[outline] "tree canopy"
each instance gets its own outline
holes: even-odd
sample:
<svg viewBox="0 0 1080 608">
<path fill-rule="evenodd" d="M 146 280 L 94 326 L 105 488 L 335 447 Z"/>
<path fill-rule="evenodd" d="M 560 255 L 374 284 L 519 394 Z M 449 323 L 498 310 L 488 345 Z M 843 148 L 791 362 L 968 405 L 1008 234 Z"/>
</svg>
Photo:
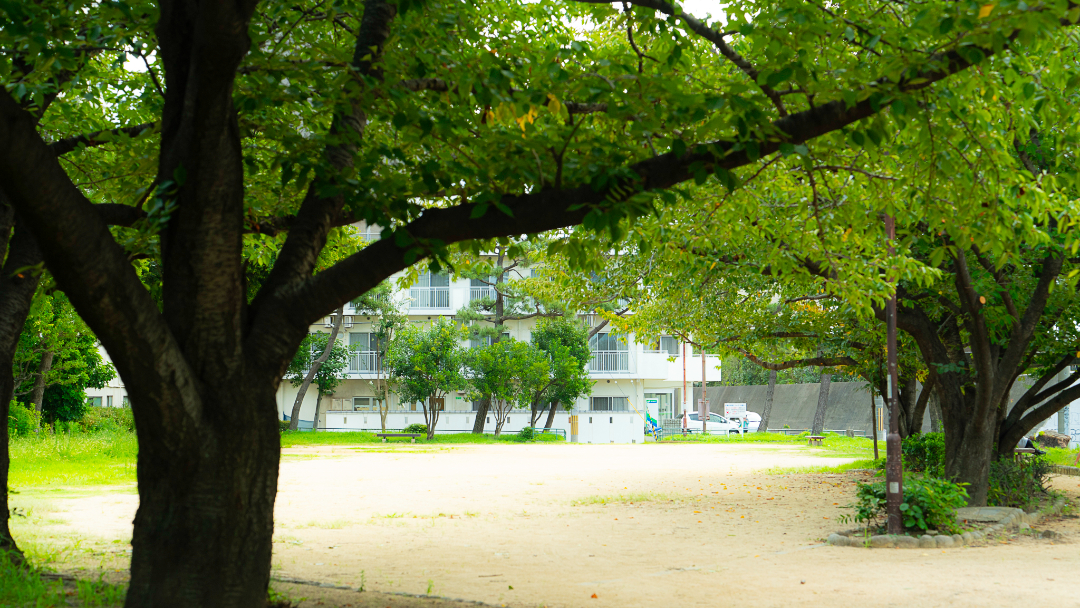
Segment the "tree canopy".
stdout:
<svg viewBox="0 0 1080 608">
<path fill-rule="evenodd" d="M 883 259 L 877 217 L 888 209 L 905 225 L 943 226 L 951 240 L 935 242 L 930 260 L 956 256 L 975 242 L 1003 265 L 1019 259 L 1002 226 L 1044 226 L 1054 216 L 1073 173 L 1006 171 L 1017 134 L 1054 130 L 1056 146 L 1072 143 L 1070 98 L 1077 80 L 1071 31 L 1080 9 L 1067 1 L 1048 4 L 854 1 L 843 5 L 746 0 L 725 5 L 725 20 L 710 22 L 663 0 L 629 0 L 624 11 L 606 3 L 564 1 L 473 3 L 431 1 L 161 3 L 75 2 L 0 3 L 0 188 L 47 267 L 112 357 L 132 399 L 139 437 L 140 512 L 135 527 L 128 606 L 252 605 L 266 596 L 278 454 L 274 392 L 310 324 L 425 257 L 439 267 L 453 242 L 484 250 L 495 239 L 578 226 L 616 238 L 629 234 L 633 220 L 676 212 L 696 227 L 706 217 L 747 236 L 772 235 L 768 265 L 777 274 L 796 272 L 811 257 L 820 269 L 843 270 L 830 288 L 856 308 L 872 308 L 898 279 L 918 280 L 919 264 Z M 331 258 L 323 256 L 358 219 L 383 228 L 378 241 Z M 584 266 L 594 251 L 572 237 L 554 248 Z M 254 296 L 247 290 L 248 259 L 262 259 L 270 267 Z M 887 163 L 896 163 L 904 190 L 868 181 Z M 836 202 L 859 185 L 878 194 L 842 206 Z M 728 194 L 751 181 L 774 189 L 743 197 Z M 862 249 L 858 260 L 831 255 L 844 242 Z M 162 277 L 152 294 L 140 278 L 149 270 Z"/>
</svg>

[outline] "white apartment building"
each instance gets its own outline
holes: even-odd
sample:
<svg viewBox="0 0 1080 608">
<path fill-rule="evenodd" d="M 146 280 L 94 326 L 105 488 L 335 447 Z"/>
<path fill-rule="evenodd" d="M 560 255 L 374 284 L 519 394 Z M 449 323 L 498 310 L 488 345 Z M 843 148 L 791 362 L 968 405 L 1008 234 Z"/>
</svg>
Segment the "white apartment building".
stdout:
<svg viewBox="0 0 1080 608">
<path fill-rule="evenodd" d="M 594 383 L 591 397 L 579 399 L 571 411 L 559 410 L 553 426 L 572 437 L 571 416 L 577 415 L 577 438 L 581 443 L 642 443 L 644 439 L 644 414 L 647 410 L 656 420 L 682 415 L 684 388 L 702 380 L 701 356 L 692 355 L 688 345 L 685 366 L 680 342 L 664 335 L 640 339 L 633 335 L 619 337 L 606 327 L 591 339 L 592 357 L 588 368 Z M 325 397 L 316 428 L 334 431 L 380 430 L 379 410 L 381 365 L 372 334 L 372 318 L 346 305 L 340 339 L 351 350 L 346 380 L 341 383 L 332 397 Z M 423 272 L 414 286 L 394 295 L 412 323 L 427 324 L 441 317 L 451 318 L 471 301 L 495 297 L 492 288 L 479 282 Z M 475 406 L 462 391 L 445 397 L 436 432 L 471 432 L 475 419 Z M 415 403 L 402 403 L 391 393 L 387 429 L 397 429 L 424 421 L 422 407 Z M 278 410 L 282 420 L 290 416 L 298 391 L 289 381 L 283 381 L 278 391 Z M 536 320 L 507 321 L 506 332 L 514 339 L 528 342 Z M 318 394 L 313 386 L 306 394 L 299 416 L 302 426 L 311 426 Z M 509 416 L 502 432 L 513 433 L 530 424 L 528 410 L 514 410 Z M 705 370 L 706 381 L 721 380 L 720 358 L 706 355 Z M 311 331 L 329 332 L 332 322 L 329 317 L 311 327 Z M 496 422 L 491 414 L 485 420 L 485 430 L 493 433 Z M 537 426 L 544 426 L 546 411 Z M 688 409 L 697 409 L 693 404 L 686 403 Z"/>
</svg>

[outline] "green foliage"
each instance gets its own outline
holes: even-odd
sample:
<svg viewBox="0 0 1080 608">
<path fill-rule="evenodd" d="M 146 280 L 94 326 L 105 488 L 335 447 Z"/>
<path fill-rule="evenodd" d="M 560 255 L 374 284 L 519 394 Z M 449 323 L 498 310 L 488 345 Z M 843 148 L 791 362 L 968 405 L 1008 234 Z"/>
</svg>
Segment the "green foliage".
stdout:
<svg viewBox="0 0 1080 608">
<path fill-rule="evenodd" d="M 570 409 L 576 400 L 590 395 L 593 383 L 589 377 L 587 368 L 591 355 L 587 329 L 580 323 L 561 316 L 550 319 L 541 319 L 532 331 L 531 342 L 546 355 L 550 363 L 550 382 L 532 397 L 534 403 L 552 402 L 562 404 L 564 408 Z"/>
<path fill-rule="evenodd" d="M 469 377 L 469 393 L 472 399 L 490 399 L 490 410 L 496 418 L 496 436 L 500 435 L 507 414 L 515 407 L 522 407 L 534 402 L 552 384 L 551 364 L 545 353 L 532 344 L 504 337 L 498 342 L 472 349 L 467 353 L 466 361 Z"/>
<path fill-rule="evenodd" d="M 534 436 L 534 429 L 531 427 L 524 427 L 516 434 L 520 441 L 529 441 L 533 440 Z"/>
<path fill-rule="evenodd" d="M 110 432 L 135 432 L 133 411 L 129 408 L 101 407 L 88 407 L 81 419 L 77 420 L 81 431 L 87 433 Z"/>
<path fill-rule="evenodd" d="M 284 433 L 288 431 L 290 426 L 290 421 L 279 420 L 279 432 Z"/>
<path fill-rule="evenodd" d="M 89 407 L 85 393 L 79 386 L 61 385 L 48 386 L 44 391 L 42 405 L 42 416 L 45 421 L 51 424 L 62 422 L 72 422 L 81 420 Z"/>
<path fill-rule="evenodd" d="M 409 425 L 402 430 L 403 433 L 415 433 L 422 434 L 426 436 L 428 431 L 428 427 L 426 424 L 418 423 L 414 423 Z"/>
<path fill-rule="evenodd" d="M 462 373 L 465 352 L 459 343 L 463 336 L 462 328 L 451 321 L 441 318 L 425 329 L 412 325 L 404 326 L 390 343 L 384 363 L 387 367 L 403 403 L 422 402 L 427 409 L 429 399 L 443 397 L 449 392 L 465 388 L 466 380 Z"/>
<path fill-rule="evenodd" d="M 745 386 L 768 385 L 769 370 L 753 363 L 740 356 L 724 356 L 722 363 L 722 386 Z M 800 367 L 778 371 L 777 375 L 776 384 L 784 384 L 816 383 L 820 381 L 820 369 L 815 367 Z"/>
<path fill-rule="evenodd" d="M 1010 459 L 1001 459 L 990 463 L 988 496 L 987 501 L 989 505 L 1025 508 L 1036 502 L 1047 493 L 1051 463 L 1043 455 L 1017 461 Z"/>
<path fill-rule="evenodd" d="M 45 432 L 12 438 L 10 445 L 11 466 L 9 480 L 12 487 L 71 485 L 111 485 L 136 482 L 136 459 L 138 448 L 135 434 L 127 431 L 117 432 L 106 432 L 86 434 L 76 432 L 57 434 Z"/>
<path fill-rule="evenodd" d="M 64 295 L 58 292 L 51 295 L 40 294 L 36 297 L 29 316 L 21 333 L 13 364 L 17 394 L 25 401 L 33 387 L 43 354 L 48 352 L 53 354 L 51 366 L 45 376 L 44 383 L 46 387 L 69 386 L 81 390 L 89 387 L 102 388 L 117 375 L 111 364 L 104 362 L 97 347 L 97 339 L 77 314 Z M 54 401 L 63 397 L 54 391 L 53 396 Z M 59 421 L 78 419 L 60 417 Z"/>
<path fill-rule="evenodd" d="M 963 486 L 946 480 L 934 478 L 907 478 L 904 484 L 903 501 L 900 507 L 905 529 L 925 531 L 931 529 L 952 533 L 958 531 L 955 510 L 967 504 L 968 493 Z M 856 492 L 856 502 L 843 508 L 853 509 L 855 513 L 842 516 L 841 521 L 853 521 L 873 527 L 884 520 L 886 504 L 886 481 L 871 483 L 859 483 Z"/>
<path fill-rule="evenodd" d="M 90 580 L 80 579 L 75 582 L 74 589 L 65 588 L 64 581 L 56 579 L 42 579 L 39 571 L 20 567 L 14 564 L 6 553 L 0 552 L 0 605 L 13 608 L 33 608 L 71 605 L 77 599 L 78 605 L 86 608 L 101 607 L 113 608 L 123 605 L 126 592 L 124 586 L 107 583 L 102 580 Z"/>
<path fill-rule="evenodd" d="M 40 426 L 40 418 L 36 410 L 31 406 L 14 400 L 10 402 L 8 420 L 8 432 L 10 437 L 20 437 L 28 434 Z"/>
<path fill-rule="evenodd" d="M 905 438 L 902 443 L 903 467 L 908 471 L 925 473 L 929 477 L 943 478 L 945 469 L 945 439 L 943 433 L 916 433 Z"/>
<path fill-rule="evenodd" d="M 320 396 L 326 396 L 333 395 L 337 387 L 347 377 L 346 372 L 348 365 L 349 356 L 347 348 L 341 345 L 342 337 L 339 333 L 328 357 L 321 365 L 312 383 L 316 385 Z M 323 354 L 329 342 L 329 334 L 321 332 L 315 332 L 305 337 L 287 369 L 285 377 L 295 386 L 300 386 L 303 382 L 308 371 L 319 357 Z"/>
</svg>

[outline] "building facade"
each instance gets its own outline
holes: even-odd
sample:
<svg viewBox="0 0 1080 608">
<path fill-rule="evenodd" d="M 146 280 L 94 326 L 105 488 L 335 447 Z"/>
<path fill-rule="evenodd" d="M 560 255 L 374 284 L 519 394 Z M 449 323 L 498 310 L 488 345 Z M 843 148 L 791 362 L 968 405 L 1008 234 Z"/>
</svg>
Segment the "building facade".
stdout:
<svg viewBox="0 0 1080 608">
<path fill-rule="evenodd" d="M 689 352 L 684 360 L 680 342 L 663 335 L 641 340 L 632 335 L 622 336 L 604 328 L 590 339 L 589 374 L 594 383 L 591 397 L 579 399 L 570 410 L 558 410 L 553 426 L 571 436 L 571 416 L 577 415 L 579 441 L 585 443 L 643 443 L 645 412 L 657 419 L 679 416 L 682 412 L 684 375 L 687 386 L 702 379 L 701 357 Z M 309 388 L 301 407 L 300 420 L 324 430 L 380 430 L 379 405 L 386 379 L 371 326 L 377 319 L 346 305 L 339 339 L 351 352 L 346 378 L 331 396 L 325 397 L 318 420 L 314 420 L 317 391 Z M 392 295 L 411 323 L 428 324 L 441 317 L 451 318 L 470 302 L 495 297 L 492 288 L 478 281 L 422 272 L 415 285 Z M 436 432 L 470 432 L 474 427 L 476 406 L 463 391 L 446 395 Z M 391 392 L 386 428 L 399 429 L 424 420 L 421 404 L 403 403 Z M 285 419 L 290 415 L 299 389 L 284 380 L 278 390 L 279 415 Z M 529 341 L 536 319 L 506 322 L 505 334 L 519 341 Z M 529 410 L 513 410 L 502 431 L 515 432 L 530 424 Z M 719 357 L 705 356 L 706 381 L 720 381 L 721 375 Z M 333 321 L 329 317 L 311 327 L 311 331 L 329 332 Z M 484 431 L 494 432 L 494 415 L 488 415 Z M 586 323 L 598 321 L 585 315 Z M 463 343 L 475 348 L 477 341 Z M 546 422 L 546 412 L 538 424 Z"/>
</svg>

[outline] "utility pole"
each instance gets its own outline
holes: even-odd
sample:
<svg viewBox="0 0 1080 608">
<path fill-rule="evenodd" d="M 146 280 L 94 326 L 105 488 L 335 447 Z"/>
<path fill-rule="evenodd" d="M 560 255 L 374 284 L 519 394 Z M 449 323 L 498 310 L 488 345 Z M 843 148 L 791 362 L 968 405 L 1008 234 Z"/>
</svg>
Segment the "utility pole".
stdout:
<svg viewBox="0 0 1080 608">
<path fill-rule="evenodd" d="M 680 418 L 686 412 L 687 404 L 687 379 L 686 344 L 685 340 L 682 344 L 682 354 L 683 378 L 682 401 L 682 408 L 680 414 Z M 685 435 L 685 428 L 684 433 Z"/>
<path fill-rule="evenodd" d="M 702 432 L 705 433 L 706 429 L 706 423 L 709 417 L 709 412 L 707 399 L 706 382 L 706 367 L 705 350 L 703 346 L 700 346 L 702 377 L 702 387 L 701 400 L 699 406 L 699 415 L 702 421 Z"/>
<path fill-rule="evenodd" d="M 899 433 L 896 308 L 897 306 L 896 285 L 894 285 L 893 293 L 886 305 L 887 345 L 887 399 L 889 415 L 889 431 L 886 444 L 886 472 L 887 492 L 886 496 L 887 530 L 889 534 L 902 534 L 903 526 L 900 507 L 903 500 L 903 475 L 901 459 L 901 441 Z M 885 222 L 888 247 L 887 251 L 890 262 L 895 254 L 894 244 L 895 236 L 895 219 L 890 215 L 886 215 Z"/>
</svg>

